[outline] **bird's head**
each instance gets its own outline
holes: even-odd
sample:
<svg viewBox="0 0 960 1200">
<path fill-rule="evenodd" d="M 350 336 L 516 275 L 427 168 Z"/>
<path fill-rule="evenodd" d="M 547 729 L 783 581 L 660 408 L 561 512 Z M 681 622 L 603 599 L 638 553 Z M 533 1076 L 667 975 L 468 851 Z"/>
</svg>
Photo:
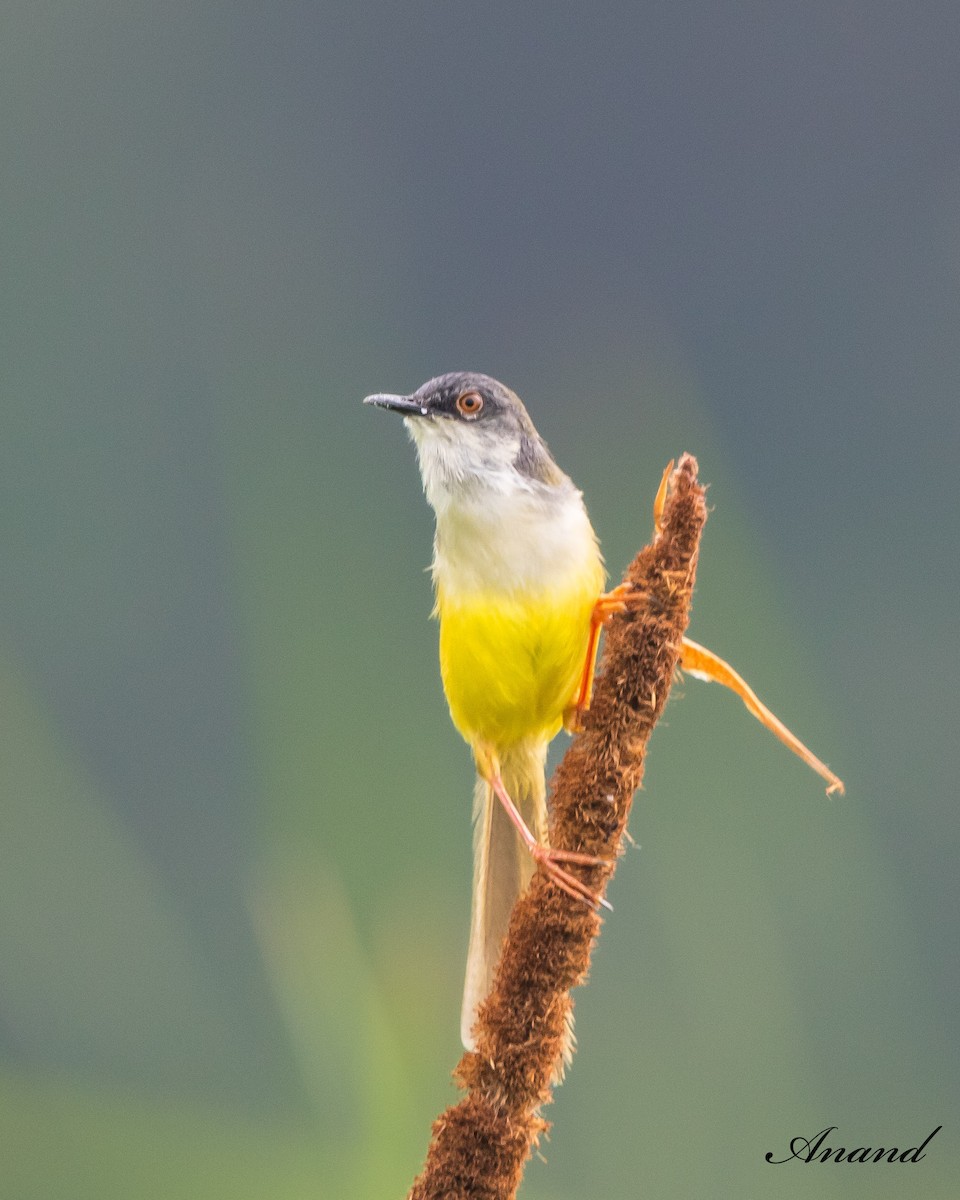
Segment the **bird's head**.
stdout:
<svg viewBox="0 0 960 1200">
<path fill-rule="evenodd" d="M 400 413 L 415 444 L 426 494 L 435 509 L 455 495 L 491 488 L 498 491 L 561 485 L 567 480 L 553 460 L 519 397 L 509 388 L 489 376 L 473 372 L 454 372 L 432 378 L 410 395 L 377 394 L 366 397 L 364 403 Z"/>
</svg>

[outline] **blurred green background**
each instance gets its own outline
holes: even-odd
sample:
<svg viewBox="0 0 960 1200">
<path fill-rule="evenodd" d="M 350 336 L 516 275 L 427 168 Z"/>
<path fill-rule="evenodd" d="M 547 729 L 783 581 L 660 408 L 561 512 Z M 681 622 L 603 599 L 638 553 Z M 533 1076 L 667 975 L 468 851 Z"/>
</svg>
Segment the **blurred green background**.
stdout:
<svg viewBox="0 0 960 1200">
<path fill-rule="evenodd" d="M 432 525 L 402 426 L 359 405 L 372 390 L 409 390 L 440 370 L 484 369 L 518 389 L 559 460 L 583 489 L 614 577 L 649 534 L 651 500 L 666 460 L 690 449 L 712 490 L 691 634 L 728 658 L 849 785 L 840 802 L 718 688 L 685 681 L 657 731 L 630 828 L 643 848 L 622 860 L 590 984 L 576 997 L 580 1054 L 550 1113 L 555 1132 L 527 1173 L 524 1197 L 954 1197 L 958 1194 L 957 629 L 960 415 L 960 10 L 955 3 L 663 4 L 231 3 L 6 0 L 0 20 L 2 319 L 0 455 L 0 1196 L 14 1200 L 399 1198 L 422 1162 L 430 1121 L 451 1099 L 469 898 L 471 765 L 442 703 L 427 575 Z M 833 1124 L 846 1145 L 914 1145 L 944 1125 L 917 1167 L 767 1165 L 763 1154 Z"/>
</svg>

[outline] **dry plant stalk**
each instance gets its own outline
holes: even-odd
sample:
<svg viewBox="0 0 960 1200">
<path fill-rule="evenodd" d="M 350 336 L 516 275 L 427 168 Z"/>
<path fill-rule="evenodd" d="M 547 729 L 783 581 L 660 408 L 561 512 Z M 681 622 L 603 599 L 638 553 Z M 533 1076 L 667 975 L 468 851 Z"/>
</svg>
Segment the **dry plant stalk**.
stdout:
<svg viewBox="0 0 960 1200">
<path fill-rule="evenodd" d="M 561 1074 L 565 1025 L 572 1006 L 569 991 L 584 980 L 601 922 L 596 912 L 561 892 L 539 869 L 513 911 L 491 994 L 478 1011 L 477 1051 L 465 1053 L 454 1074 L 468 1094 L 436 1119 L 425 1165 L 407 1200 L 509 1200 L 516 1195 L 527 1158 L 548 1124 L 540 1114 Z M 704 488 L 698 483 L 696 459 L 684 454 L 671 477 L 659 535 L 640 551 L 623 580 L 647 599 L 614 618 L 609 627 L 591 708 L 584 716 L 584 730 L 573 740 L 552 781 L 551 845 L 580 850 L 609 860 L 601 867 L 579 868 L 592 890 L 602 891 L 612 876 L 635 792 L 641 783 L 648 738 L 665 705 L 676 670 L 691 603 L 700 537 L 706 517 Z"/>
</svg>

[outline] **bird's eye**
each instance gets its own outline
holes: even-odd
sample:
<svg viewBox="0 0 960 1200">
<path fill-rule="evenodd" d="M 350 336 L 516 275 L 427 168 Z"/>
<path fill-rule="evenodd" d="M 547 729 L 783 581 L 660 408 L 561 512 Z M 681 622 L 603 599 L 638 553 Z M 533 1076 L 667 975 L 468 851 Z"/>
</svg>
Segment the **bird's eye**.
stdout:
<svg viewBox="0 0 960 1200">
<path fill-rule="evenodd" d="M 459 395 L 456 401 L 456 407 L 461 415 L 469 419 L 476 418 L 482 409 L 484 403 L 483 398 L 477 390 L 467 390 Z"/>
</svg>

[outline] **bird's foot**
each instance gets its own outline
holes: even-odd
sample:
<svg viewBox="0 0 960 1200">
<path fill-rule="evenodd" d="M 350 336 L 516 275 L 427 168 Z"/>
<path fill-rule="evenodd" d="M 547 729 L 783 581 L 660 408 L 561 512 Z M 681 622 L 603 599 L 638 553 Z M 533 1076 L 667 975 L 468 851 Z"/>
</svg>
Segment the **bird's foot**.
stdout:
<svg viewBox="0 0 960 1200">
<path fill-rule="evenodd" d="M 598 647 L 601 630 L 616 615 L 647 601 L 647 593 L 622 583 L 600 596 L 595 603 L 591 616 L 587 650 L 580 682 L 574 703 L 564 713 L 563 723 L 568 732 L 573 733 L 581 731 L 583 727 L 582 716 L 589 709 L 592 697 Z"/>
<path fill-rule="evenodd" d="M 593 907 L 603 907 L 612 912 L 612 907 L 603 896 L 589 888 L 583 881 L 559 864 L 568 863 L 589 866 L 603 865 L 607 860 L 581 852 L 558 850 L 535 843 L 529 847 L 534 859 L 541 867 L 551 882 L 575 900 L 582 901 Z"/>
</svg>

